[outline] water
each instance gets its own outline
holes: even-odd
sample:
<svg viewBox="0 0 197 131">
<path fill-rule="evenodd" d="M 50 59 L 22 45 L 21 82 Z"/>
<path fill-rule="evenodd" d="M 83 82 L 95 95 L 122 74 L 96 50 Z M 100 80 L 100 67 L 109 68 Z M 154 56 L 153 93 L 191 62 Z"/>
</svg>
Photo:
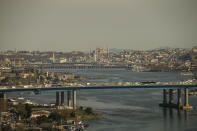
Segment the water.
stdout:
<svg viewBox="0 0 197 131">
<path fill-rule="evenodd" d="M 158 106 L 158 104 L 162 102 L 162 90 L 158 89 L 121 89 L 117 90 L 86 90 L 77 91 L 77 104 L 80 106 L 91 107 L 95 110 L 99 111 L 103 114 L 104 118 L 99 120 L 93 120 L 89 121 L 90 126 L 85 131 L 159 131 L 196 131 L 197 129 L 196 120 L 197 122 L 197 102 L 196 104 L 197 97 L 193 96 L 189 96 L 189 102 L 194 108 L 194 110 L 188 112 L 180 111 L 173 109 L 165 109 Z M 100 70 L 84 70 L 72 71 L 76 74 L 89 78 L 83 82 L 107 82 L 146 81 L 179 81 L 184 79 L 190 76 L 182 76 L 177 72 L 132 72 L 128 70 L 120 69 Z M 55 93 L 49 93 L 43 93 L 40 95 L 24 94 L 25 97 L 39 103 L 55 103 Z M 176 103 L 176 96 L 175 101 Z"/>
</svg>

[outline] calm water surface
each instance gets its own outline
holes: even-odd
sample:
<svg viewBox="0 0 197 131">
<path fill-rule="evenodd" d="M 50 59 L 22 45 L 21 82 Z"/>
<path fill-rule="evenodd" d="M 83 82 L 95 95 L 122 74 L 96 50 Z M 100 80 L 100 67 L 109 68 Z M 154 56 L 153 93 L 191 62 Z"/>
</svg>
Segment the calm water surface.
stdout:
<svg viewBox="0 0 197 131">
<path fill-rule="evenodd" d="M 104 118 L 99 120 L 93 120 L 89 121 L 90 126 L 85 131 L 197 131 L 197 96 L 189 96 L 189 102 L 194 108 L 194 110 L 188 112 L 180 111 L 173 109 L 165 109 L 158 106 L 158 104 L 162 102 L 162 90 L 158 89 L 126 89 L 120 90 L 105 90 L 77 91 L 77 104 L 80 106 L 91 107 L 95 110 L 99 111 L 103 114 Z M 101 70 L 73 70 L 72 72 L 79 75 L 89 78 L 83 82 L 110 82 L 143 81 L 180 81 L 190 76 L 181 76 L 180 73 L 175 72 L 171 73 L 167 72 L 132 72 L 128 70 L 120 69 Z M 55 103 L 55 93 L 49 93 L 43 93 L 39 95 L 27 94 L 23 94 L 23 96 L 36 102 L 41 103 Z M 174 96 L 175 101 L 176 103 L 176 96 Z"/>
</svg>

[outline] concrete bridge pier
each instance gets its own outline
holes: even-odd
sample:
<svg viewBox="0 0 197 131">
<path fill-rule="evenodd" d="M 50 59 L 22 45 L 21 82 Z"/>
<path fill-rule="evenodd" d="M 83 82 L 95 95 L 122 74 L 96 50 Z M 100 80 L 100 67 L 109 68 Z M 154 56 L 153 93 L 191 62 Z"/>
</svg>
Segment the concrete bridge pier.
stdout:
<svg viewBox="0 0 197 131">
<path fill-rule="evenodd" d="M 163 107 L 167 107 L 168 106 L 167 99 L 167 93 L 166 89 L 163 89 L 163 103 L 159 104 L 159 106 Z"/>
<path fill-rule="evenodd" d="M 169 105 L 170 105 L 174 104 L 173 99 L 173 89 L 169 89 Z"/>
<path fill-rule="evenodd" d="M 70 107 L 71 107 L 71 91 L 67 91 L 67 106 Z"/>
<path fill-rule="evenodd" d="M 54 105 L 59 106 L 59 92 L 56 92 L 56 104 Z"/>
<path fill-rule="evenodd" d="M 184 100 L 185 98 L 185 104 L 184 102 L 183 110 L 191 110 L 193 107 L 189 105 L 188 98 L 188 88 L 185 88 L 184 90 L 185 94 L 183 95 L 185 95 Z"/>
<path fill-rule="evenodd" d="M 64 104 L 64 91 L 60 92 L 56 92 L 56 101 L 55 105 L 58 106 L 63 106 Z"/>
<path fill-rule="evenodd" d="M 167 94 L 166 89 L 163 89 L 163 104 L 167 104 Z"/>
<path fill-rule="evenodd" d="M 64 91 L 62 91 L 61 94 L 61 106 L 65 105 L 64 104 Z"/>
<path fill-rule="evenodd" d="M 183 104 L 182 103 L 181 93 L 181 89 L 177 89 L 177 101 L 178 99 L 177 103 L 177 107 L 178 109 L 182 108 Z"/>
<path fill-rule="evenodd" d="M 163 89 L 163 103 L 159 104 L 159 106 L 164 107 L 172 108 L 176 107 L 176 104 L 174 104 L 173 97 L 173 89 L 169 89 L 169 93 L 168 91 L 169 95 L 169 100 L 167 103 L 167 93 L 166 89 Z"/>
<path fill-rule="evenodd" d="M 76 110 L 76 90 L 77 89 L 73 90 L 73 110 Z"/>
</svg>

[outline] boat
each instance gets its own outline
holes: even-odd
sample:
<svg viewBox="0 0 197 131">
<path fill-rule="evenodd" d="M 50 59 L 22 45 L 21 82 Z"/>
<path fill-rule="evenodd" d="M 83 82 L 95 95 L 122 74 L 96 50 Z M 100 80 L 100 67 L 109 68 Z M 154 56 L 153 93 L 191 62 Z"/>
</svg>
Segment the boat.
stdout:
<svg viewBox="0 0 197 131">
<path fill-rule="evenodd" d="M 181 75 L 186 76 L 192 76 L 194 74 L 191 72 L 181 72 Z"/>
<path fill-rule="evenodd" d="M 19 97 L 16 99 L 20 100 L 24 100 L 24 97 Z"/>
<path fill-rule="evenodd" d="M 156 82 L 154 81 L 144 81 L 140 83 L 144 85 L 151 84 L 156 84 Z"/>
</svg>

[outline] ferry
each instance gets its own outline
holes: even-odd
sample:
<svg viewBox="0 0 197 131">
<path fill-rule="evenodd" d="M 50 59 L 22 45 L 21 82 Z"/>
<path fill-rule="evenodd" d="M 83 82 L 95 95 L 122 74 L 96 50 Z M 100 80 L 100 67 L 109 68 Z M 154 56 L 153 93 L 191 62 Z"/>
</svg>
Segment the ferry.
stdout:
<svg viewBox="0 0 197 131">
<path fill-rule="evenodd" d="M 191 72 L 181 72 L 181 75 L 186 76 L 192 76 L 194 74 Z"/>
</svg>

